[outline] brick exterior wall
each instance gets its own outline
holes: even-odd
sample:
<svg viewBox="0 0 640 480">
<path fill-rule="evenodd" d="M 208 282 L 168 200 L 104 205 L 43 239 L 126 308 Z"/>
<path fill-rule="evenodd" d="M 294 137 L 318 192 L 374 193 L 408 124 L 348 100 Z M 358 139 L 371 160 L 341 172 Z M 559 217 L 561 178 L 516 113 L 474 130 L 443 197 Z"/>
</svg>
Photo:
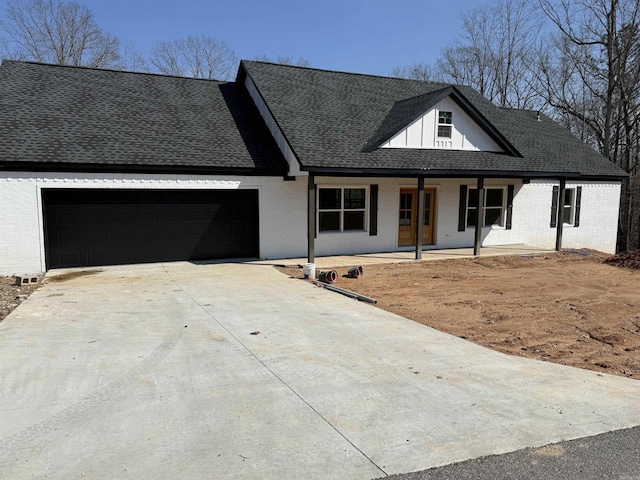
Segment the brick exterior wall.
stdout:
<svg viewBox="0 0 640 480">
<path fill-rule="evenodd" d="M 219 189 L 257 188 L 259 192 L 259 248 L 261 259 L 305 257 L 307 244 L 306 177 L 300 177 L 293 181 L 285 181 L 280 177 L 158 175 L 0 172 L 0 275 L 31 274 L 43 272 L 46 268 L 45 261 L 41 193 L 42 188 Z M 353 178 L 318 177 L 315 182 L 320 186 L 379 186 L 378 234 L 372 237 L 369 232 L 317 233 L 316 256 L 408 250 L 412 247 L 397 248 L 399 195 L 399 188 L 416 186 L 417 179 Z M 525 244 L 533 247 L 554 249 L 556 230 L 550 227 L 550 216 L 553 182 L 535 181 L 525 185 L 519 180 L 486 180 L 485 188 L 502 187 L 512 183 L 515 187 L 512 230 L 499 227 L 483 228 L 483 245 Z M 582 185 L 582 203 L 580 227 L 564 226 L 563 248 L 591 248 L 609 253 L 615 252 L 620 184 L 615 182 L 593 182 L 589 183 L 567 183 L 567 189 Z M 460 183 L 474 188 L 475 180 L 427 179 L 424 187 L 436 189 L 436 204 L 435 245 L 427 248 L 452 248 L 473 246 L 474 228 L 458 232 L 458 207 Z"/>
<path fill-rule="evenodd" d="M 39 273 L 46 270 L 43 232 L 41 192 L 42 188 L 152 189 L 259 189 L 259 251 L 262 258 L 278 258 L 306 254 L 306 214 L 305 189 L 306 181 L 286 182 L 280 177 L 216 176 L 104 174 L 0 172 L 0 275 L 13 275 Z"/>
</svg>

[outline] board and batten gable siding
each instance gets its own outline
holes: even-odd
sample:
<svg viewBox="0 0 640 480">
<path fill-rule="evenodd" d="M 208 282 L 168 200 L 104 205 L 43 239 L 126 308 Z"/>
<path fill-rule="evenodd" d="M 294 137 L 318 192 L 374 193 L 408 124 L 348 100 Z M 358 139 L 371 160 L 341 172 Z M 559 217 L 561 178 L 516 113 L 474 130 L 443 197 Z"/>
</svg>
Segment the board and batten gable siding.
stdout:
<svg viewBox="0 0 640 480">
<path fill-rule="evenodd" d="M 66 189 L 169 189 L 173 190 L 192 189 L 197 190 L 220 189 L 224 190 L 247 189 L 257 189 L 259 208 L 259 252 L 261 258 L 281 258 L 306 255 L 306 202 L 300 200 L 306 197 L 306 181 L 285 181 L 280 177 L 162 175 L 138 174 L 41 173 L 19 172 L 0 172 L 0 275 L 36 274 L 46 270 L 42 210 L 43 212 L 41 189 L 61 188 Z"/>
<path fill-rule="evenodd" d="M 276 142 L 289 166 L 288 176 L 308 176 L 308 172 L 304 172 L 300 170 L 300 165 L 290 146 L 275 120 L 259 93 L 254 83 L 251 78 L 247 76 L 244 83 L 247 90 L 269 130 Z"/>
<path fill-rule="evenodd" d="M 438 102 L 438 104 L 382 145 L 381 148 L 409 148 L 446 149 L 499 152 L 503 151 L 490 136 L 459 107 L 452 98 L 448 97 Z M 452 112 L 452 134 L 450 138 L 437 138 L 438 117 L 440 111 L 447 111 Z"/>
</svg>

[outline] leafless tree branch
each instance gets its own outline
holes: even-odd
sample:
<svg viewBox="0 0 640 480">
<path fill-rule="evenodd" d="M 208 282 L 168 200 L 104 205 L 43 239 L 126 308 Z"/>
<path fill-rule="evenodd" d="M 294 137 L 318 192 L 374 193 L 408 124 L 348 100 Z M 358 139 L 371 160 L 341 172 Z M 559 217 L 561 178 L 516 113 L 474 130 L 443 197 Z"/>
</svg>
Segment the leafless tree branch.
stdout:
<svg viewBox="0 0 640 480">
<path fill-rule="evenodd" d="M 119 43 L 118 39 L 104 31 L 97 25 L 89 9 L 72 1 L 67 2 L 51 0 L 10 0 L 7 5 L 4 18 L 0 22 L 0 29 L 5 33 L 8 53 L 13 58 L 65 65 L 82 66 L 101 68 L 114 66 L 119 57 Z"/>
<path fill-rule="evenodd" d="M 149 61 L 151 68 L 160 73 L 169 75 L 222 80 L 231 78 L 236 66 L 236 56 L 232 49 L 224 41 L 219 41 L 212 37 L 202 36 L 190 36 L 182 39 L 163 41 L 158 42 L 154 47 Z"/>
</svg>

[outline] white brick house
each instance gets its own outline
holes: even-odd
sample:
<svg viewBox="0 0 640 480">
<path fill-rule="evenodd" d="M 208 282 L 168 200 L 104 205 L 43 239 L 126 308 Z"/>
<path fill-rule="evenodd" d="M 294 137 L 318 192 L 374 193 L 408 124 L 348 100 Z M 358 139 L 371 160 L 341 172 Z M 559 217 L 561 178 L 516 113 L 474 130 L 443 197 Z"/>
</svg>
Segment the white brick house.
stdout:
<svg viewBox="0 0 640 480">
<path fill-rule="evenodd" d="M 233 257 L 272 258 L 415 250 L 418 257 L 423 249 L 518 244 L 542 248 L 591 248 L 607 252 L 615 250 L 621 179 L 625 174 L 547 118 L 535 112 L 497 108 L 469 88 L 430 83 L 242 61 L 236 82 L 220 82 L 143 74 L 5 61 L 0 72 L 0 275 L 40 272 L 59 267 Z"/>
</svg>

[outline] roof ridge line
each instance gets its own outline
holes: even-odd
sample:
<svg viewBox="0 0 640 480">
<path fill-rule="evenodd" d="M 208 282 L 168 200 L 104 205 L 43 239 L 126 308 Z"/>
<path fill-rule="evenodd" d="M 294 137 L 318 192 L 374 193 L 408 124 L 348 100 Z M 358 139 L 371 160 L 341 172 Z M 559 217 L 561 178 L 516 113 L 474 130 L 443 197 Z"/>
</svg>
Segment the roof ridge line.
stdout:
<svg viewBox="0 0 640 480">
<path fill-rule="evenodd" d="M 2 64 L 8 63 L 36 65 L 46 67 L 55 67 L 69 69 L 87 70 L 92 71 L 118 73 L 153 76 L 157 77 L 182 79 L 191 80 L 197 80 L 209 82 L 224 83 L 235 83 L 232 81 L 201 78 L 166 74 L 160 73 L 135 71 L 112 68 L 96 67 L 72 65 L 66 65 L 51 63 L 26 60 L 2 59 Z"/>
<path fill-rule="evenodd" d="M 274 62 L 270 62 L 258 60 L 252 60 L 242 59 L 241 62 L 250 62 L 299 69 L 308 70 L 330 73 L 359 76 L 390 79 L 414 82 L 418 82 L 424 84 L 429 84 L 449 86 L 457 86 L 459 85 L 438 81 L 412 79 L 401 77 L 395 77 L 391 75 L 385 75 L 356 72 L 351 72 L 340 70 L 303 66 L 284 64 Z"/>
</svg>

